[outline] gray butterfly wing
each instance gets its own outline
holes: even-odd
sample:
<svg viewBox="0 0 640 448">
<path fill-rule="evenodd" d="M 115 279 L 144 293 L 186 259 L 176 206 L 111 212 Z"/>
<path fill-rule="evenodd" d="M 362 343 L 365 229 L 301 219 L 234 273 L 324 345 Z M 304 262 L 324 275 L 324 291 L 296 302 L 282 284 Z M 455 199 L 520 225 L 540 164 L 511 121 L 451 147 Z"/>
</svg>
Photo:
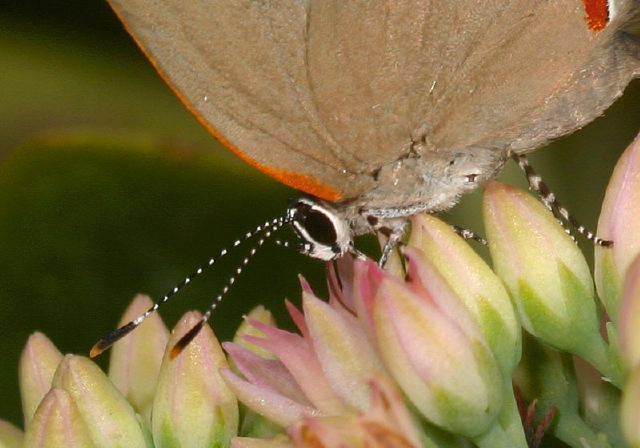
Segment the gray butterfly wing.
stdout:
<svg viewBox="0 0 640 448">
<path fill-rule="evenodd" d="M 129 31 L 160 73 L 186 104 L 213 133 L 242 157 L 282 181 L 313 194 L 332 200 L 354 195 L 366 190 L 367 179 L 360 180 L 354 175 L 359 165 L 357 154 L 341 147 L 327 129 L 316 111 L 309 83 L 307 41 L 308 2 L 291 0 L 250 1 L 243 0 L 110 0 L 110 4 L 126 25 Z"/>
<path fill-rule="evenodd" d="M 477 146 L 526 152 L 553 138 L 570 132 L 599 115 L 621 92 L 638 70 L 638 60 L 629 49 L 637 44 L 631 39 L 625 41 L 615 20 L 599 33 L 587 28 L 583 0 L 450 1 L 440 0 L 262 0 L 109 0 L 154 65 L 204 124 L 250 162 L 289 185 L 331 200 L 358 196 L 372 188 L 374 170 L 411 152 L 412 140 L 423 139 L 425 151 Z M 618 17 L 627 17 L 626 10 L 638 4 L 633 0 L 619 3 Z"/>
<path fill-rule="evenodd" d="M 311 84 L 320 115 L 332 134 L 346 150 L 355 151 L 372 170 L 407 153 L 416 137 L 426 138 L 426 151 L 479 147 L 527 152 L 549 140 L 568 133 L 594 119 L 619 96 L 632 77 L 640 72 L 637 37 L 623 35 L 621 28 L 639 2 L 615 2 L 616 15 L 604 29 L 597 31 L 588 28 L 584 1 L 579 0 L 451 1 L 440 0 L 386 1 L 349 0 L 312 2 L 310 12 L 309 45 Z"/>
</svg>

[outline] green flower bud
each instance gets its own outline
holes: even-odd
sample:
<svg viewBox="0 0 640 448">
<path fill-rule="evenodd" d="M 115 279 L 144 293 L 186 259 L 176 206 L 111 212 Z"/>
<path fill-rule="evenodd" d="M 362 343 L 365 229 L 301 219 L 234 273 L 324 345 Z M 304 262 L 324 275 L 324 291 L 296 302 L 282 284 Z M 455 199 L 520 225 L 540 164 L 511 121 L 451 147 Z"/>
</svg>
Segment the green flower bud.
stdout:
<svg viewBox="0 0 640 448">
<path fill-rule="evenodd" d="M 495 270 L 504 281 L 516 305 L 523 327 L 530 333 L 556 348 L 580 355 L 614 381 L 620 380 L 609 362 L 608 348 L 599 333 L 599 318 L 596 307 L 593 284 L 588 265 L 578 247 L 540 201 L 521 191 L 503 184 L 492 182 L 485 189 L 484 216 L 491 255 L 494 262 Z"/>
<path fill-rule="evenodd" d="M 117 447 L 128 448 L 142 448 L 147 446 L 146 438 L 135 412 L 131 406 L 93 361 L 81 356 L 66 355 L 56 371 L 53 381 L 53 387 L 64 389 L 68 394 L 77 408 L 85 424 L 91 439 L 96 447 L 113 448 Z"/>
</svg>

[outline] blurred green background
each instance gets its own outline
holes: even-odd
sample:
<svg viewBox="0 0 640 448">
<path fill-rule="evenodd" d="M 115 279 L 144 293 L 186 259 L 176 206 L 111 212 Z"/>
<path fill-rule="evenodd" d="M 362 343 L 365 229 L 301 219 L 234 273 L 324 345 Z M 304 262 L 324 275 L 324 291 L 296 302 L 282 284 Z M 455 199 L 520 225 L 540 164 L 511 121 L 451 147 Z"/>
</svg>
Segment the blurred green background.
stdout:
<svg viewBox="0 0 640 448">
<path fill-rule="evenodd" d="M 0 11 L 0 417 L 21 425 L 17 375 L 17 360 L 27 336 L 36 329 L 45 332 L 63 352 L 87 353 L 92 344 L 114 326 L 131 298 L 140 291 L 158 298 L 186 274 L 252 226 L 284 211 L 287 199 L 298 194 L 239 162 L 206 133 L 159 79 L 120 26 L 106 4 L 99 0 L 68 0 L 64 2 L 12 2 Z M 580 220 L 594 227 L 609 174 L 618 156 L 640 128 L 640 83 L 634 83 L 621 100 L 594 124 L 532 156 L 535 167 Z M 282 315 L 284 296 L 298 300 L 297 272 L 303 273 L 321 291 L 323 266 L 285 249 L 268 247 L 260 253 L 213 317 L 213 325 L 222 340 L 229 337 L 245 312 L 263 302 Z M 205 307 L 232 271 L 237 258 L 222 264 L 211 274 L 191 286 L 161 313 L 170 326 L 186 309 Z M 446 217 L 450 222 L 480 230 L 478 193 L 469 197 Z M 500 178 L 524 186 L 523 176 L 511 166 Z"/>
</svg>

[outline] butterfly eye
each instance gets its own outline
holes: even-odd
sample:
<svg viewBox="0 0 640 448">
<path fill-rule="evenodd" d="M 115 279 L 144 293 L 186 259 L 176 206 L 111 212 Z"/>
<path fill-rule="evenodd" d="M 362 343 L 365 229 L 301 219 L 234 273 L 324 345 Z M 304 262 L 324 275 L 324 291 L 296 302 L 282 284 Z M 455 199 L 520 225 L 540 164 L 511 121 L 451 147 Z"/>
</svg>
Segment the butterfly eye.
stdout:
<svg viewBox="0 0 640 448">
<path fill-rule="evenodd" d="M 478 176 L 478 174 L 477 174 L 473 173 L 475 174 L 470 174 L 466 175 L 467 184 L 468 183 L 474 183 L 476 180 Z"/>
<path fill-rule="evenodd" d="M 290 206 L 288 215 L 292 217 L 292 223 L 294 230 L 302 241 L 298 249 L 304 254 L 327 261 L 337 258 L 347 252 L 351 246 L 352 242 L 348 223 L 326 204 L 322 204 L 309 198 L 301 198 L 294 201 Z"/>
</svg>

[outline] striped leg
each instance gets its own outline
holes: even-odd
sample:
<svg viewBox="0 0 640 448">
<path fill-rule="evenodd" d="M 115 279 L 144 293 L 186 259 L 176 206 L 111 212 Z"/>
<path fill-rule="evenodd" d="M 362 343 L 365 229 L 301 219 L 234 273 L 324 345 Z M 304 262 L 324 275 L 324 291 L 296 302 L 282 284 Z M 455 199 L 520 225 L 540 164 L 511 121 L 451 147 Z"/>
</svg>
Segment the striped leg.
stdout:
<svg viewBox="0 0 640 448">
<path fill-rule="evenodd" d="M 477 234 L 473 231 L 469 229 L 460 227 L 459 226 L 451 225 L 452 230 L 458 234 L 461 238 L 468 240 L 470 239 L 475 241 L 482 245 L 487 246 L 488 244 L 485 238 Z"/>
<path fill-rule="evenodd" d="M 595 244 L 605 247 L 609 247 L 613 245 L 612 241 L 602 239 L 598 237 L 591 231 L 579 223 L 559 201 L 554 194 L 533 169 L 525 156 L 512 153 L 511 156 L 518 164 L 525 174 L 530 188 L 536 192 L 544 204 L 554 215 L 561 223 L 570 236 L 572 231 L 563 223 L 567 223 L 577 231 Z"/>
<path fill-rule="evenodd" d="M 388 238 L 383 248 L 381 256 L 378 262 L 379 267 L 384 267 L 393 250 L 400 244 L 402 239 L 405 235 L 408 227 L 408 222 L 403 220 L 404 221 L 397 222 L 391 227 L 385 227 L 378 229 L 380 232 Z"/>
</svg>

